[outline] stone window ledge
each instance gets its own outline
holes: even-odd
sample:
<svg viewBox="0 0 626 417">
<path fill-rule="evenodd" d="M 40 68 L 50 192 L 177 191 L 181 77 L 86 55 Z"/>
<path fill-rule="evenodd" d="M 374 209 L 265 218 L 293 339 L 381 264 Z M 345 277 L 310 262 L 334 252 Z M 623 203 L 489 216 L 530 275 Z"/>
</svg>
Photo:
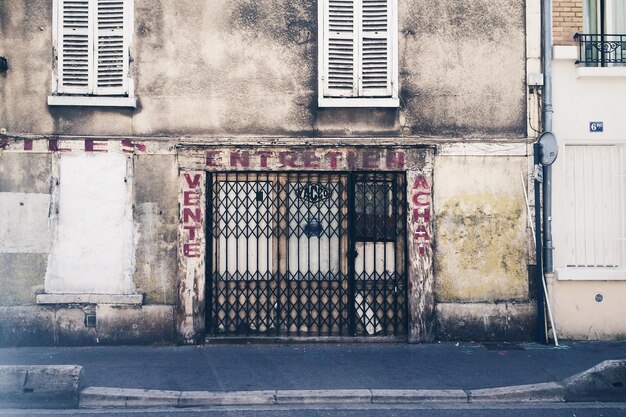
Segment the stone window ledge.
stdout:
<svg viewBox="0 0 626 417">
<path fill-rule="evenodd" d="M 626 269 L 622 268 L 587 268 L 579 267 L 577 268 L 572 267 L 568 268 L 556 268 L 556 276 L 559 281 L 621 281 L 626 280 Z"/>
<path fill-rule="evenodd" d="M 617 77 L 622 78 L 626 78 L 626 67 L 622 66 L 614 66 L 612 67 L 577 67 L 576 72 L 578 78 L 585 78 L 589 77 L 600 78 L 612 78 Z"/>
<path fill-rule="evenodd" d="M 37 304 L 122 304 L 139 305 L 143 304 L 143 294 L 59 294 L 38 294 L 36 297 Z"/>
<path fill-rule="evenodd" d="M 56 96 L 48 96 L 48 105 L 53 106 L 91 106 L 114 107 L 122 107 L 137 108 L 137 99 L 134 97 L 100 96 Z"/>
<path fill-rule="evenodd" d="M 576 78 L 626 78 L 626 66 L 622 65 L 613 65 L 604 67 L 592 66 L 585 66 L 582 64 L 576 65 Z M 553 59 L 576 62 L 578 59 L 578 46 L 565 46 L 557 45 L 553 47 Z"/>
</svg>

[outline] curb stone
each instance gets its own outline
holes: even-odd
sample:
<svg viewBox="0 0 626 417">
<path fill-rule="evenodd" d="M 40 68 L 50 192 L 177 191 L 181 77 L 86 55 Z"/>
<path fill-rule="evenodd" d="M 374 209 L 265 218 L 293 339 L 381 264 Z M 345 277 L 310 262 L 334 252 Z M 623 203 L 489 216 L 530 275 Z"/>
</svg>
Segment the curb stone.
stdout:
<svg viewBox="0 0 626 417">
<path fill-rule="evenodd" d="M 564 402 L 564 387 L 556 383 L 545 383 L 468 391 L 458 390 L 355 389 L 351 390 L 297 390 L 233 391 L 224 392 L 210 391 L 167 391 L 98 387 L 88 387 L 81 392 L 80 408 L 125 408 L 148 407 L 175 407 L 179 408 L 201 406 L 242 405 L 348 404 L 397 404 L 430 403 L 513 402 Z"/>
<path fill-rule="evenodd" d="M 87 387 L 81 392 L 79 406 L 81 408 L 120 408 L 143 407 L 154 407 L 158 406 L 169 407 L 177 407 L 182 392 L 176 391 L 152 390 L 102 387 Z"/>
<path fill-rule="evenodd" d="M 468 391 L 469 403 L 484 402 L 565 402 L 565 389 L 563 385 L 555 382 L 550 383 L 545 383 L 510 386 L 472 390 Z"/>
<path fill-rule="evenodd" d="M 350 404 L 356 404 L 371 403 L 372 399 L 372 392 L 368 389 L 353 389 L 351 390 L 340 389 L 336 390 L 278 390 L 276 393 L 276 404 L 329 404 L 333 403 Z"/>
<path fill-rule="evenodd" d="M 60 409 L 65 408 L 77 408 L 79 401 L 79 397 L 83 382 L 83 371 L 81 365 L 2 365 L 0 369 L 0 408 Z"/>
<path fill-rule="evenodd" d="M 276 391 L 239 391 L 221 392 L 199 391 L 189 391 L 181 393 L 178 406 L 183 407 L 225 405 L 271 405 L 275 404 L 276 398 Z"/>
<path fill-rule="evenodd" d="M 564 380 L 565 390 L 566 392 L 565 397 L 567 401 L 575 402 L 588 401 L 621 402 L 626 401 L 626 360 L 606 360 L 587 370 L 574 375 Z"/>
<path fill-rule="evenodd" d="M 372 389 L 372 403 L 377 404 L 399 404 L 408 403 L 431 402 L 443 402 L 468 403 L 468 396 L 465 391 L 461 390 L 410 390 L 376 389 Z"/>
</svg>

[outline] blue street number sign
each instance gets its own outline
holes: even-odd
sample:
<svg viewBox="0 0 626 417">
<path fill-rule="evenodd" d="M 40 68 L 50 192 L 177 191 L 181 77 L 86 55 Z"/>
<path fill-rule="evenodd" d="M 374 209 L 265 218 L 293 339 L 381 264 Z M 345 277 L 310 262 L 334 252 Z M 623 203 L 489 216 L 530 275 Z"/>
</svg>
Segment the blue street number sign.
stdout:
<svg viewBox="0 0 626 417">
<path fill-rule="evenodd" d="M 589 125 L 589 131 L 593 133 L 598 133 L 603 132 L 603 122 L 590 122 Z"/>
</svg>

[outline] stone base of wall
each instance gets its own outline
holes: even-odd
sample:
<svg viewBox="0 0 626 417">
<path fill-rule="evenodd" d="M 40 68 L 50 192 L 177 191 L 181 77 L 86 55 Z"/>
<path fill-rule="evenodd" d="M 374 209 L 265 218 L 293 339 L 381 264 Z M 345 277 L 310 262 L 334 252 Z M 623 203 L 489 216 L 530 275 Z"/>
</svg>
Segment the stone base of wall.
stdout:
<svg viewBox="0 0 626 417">
<path fill-rule="evenodd" d="M 168 305 L 157 305 L 135 306 L 100 304 L 102 305 L 0 306 L 0 346 L 69 346 L 139 344 L 143 345 L 174 343 L 174 314 L 173 307 Z M 85 314 L 95 314 L 95 327 L 86 327 Z"/>
<path fill-rule="evenodd" d="M 74 346 L 138 344 L 142 345 L 175 343 L 175 323 L 173 306 L 157 305 L 135 306 L 102 304 L 95 305 L 15 306 L 0 306 L 0 346 Z M 536 329 L 536 305 L 532 303 L 441 303 L 436 306 L 436 339 L 444 341 L 484 341 L 502 342 L 531 341 L 535 339 Z M 96 327 L 87 327 L 85 323 L 85 313 L 96 314 Z"/>
<path fill-rule="evenodd" d="M 536 303 L 442 303 L 437 305 L 436 310 L 437 332 L 436 339 L 444 341 L 464 341 L 499 342 L 530 341 L 536 339 Z"/>
</svg>

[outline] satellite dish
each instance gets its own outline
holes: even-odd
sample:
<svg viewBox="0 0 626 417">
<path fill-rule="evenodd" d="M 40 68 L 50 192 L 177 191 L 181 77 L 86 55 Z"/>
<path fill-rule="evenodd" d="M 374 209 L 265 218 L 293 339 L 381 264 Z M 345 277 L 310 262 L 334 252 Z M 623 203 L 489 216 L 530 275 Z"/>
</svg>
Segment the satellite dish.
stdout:
<svg viewBox="0 0 626 417">
<path fill-rule="evenodd" d="M 552 165 L 556 159 L 558 154 L 558 146 L 557 141 L 555 135 L 551 132 L 548 131 L 541 134 L 538 140 L 541 150 L 541 164 L 545 166 Z"/>
</svg>

